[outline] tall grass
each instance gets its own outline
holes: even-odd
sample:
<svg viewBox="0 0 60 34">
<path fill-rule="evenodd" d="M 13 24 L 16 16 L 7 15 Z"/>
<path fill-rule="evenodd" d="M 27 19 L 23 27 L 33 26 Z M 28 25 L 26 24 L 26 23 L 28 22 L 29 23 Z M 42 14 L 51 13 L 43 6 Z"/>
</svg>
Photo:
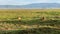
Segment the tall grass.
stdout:
<svg viewBox="0 0 60 34">
<path fill-rule="evenodd" d="M 49 28 L 41 28 L 33 29 L 35 28 L 26 30 L 22 30 L 20 29 L 25 29 L 20 27 L 22 25 L 30 25 L 28 26 L 35 25 L 42 25 L 43 27 L 43 25 L 56 27 L 60 28 L 60 9 L 0 9 L 0 34 L 25 34 L 23 33 L 27 34 L 59 34 L 60 32 L 60 30 L 56 29 L 51 28 L 53 29 Z M 21 21 L 18 20 L 18 17 L 21 16 Z M 42 17 L 46 18 L 46 20 L 41 20 Z M 10 30 L 11 30 L 11 31 L 10 32 Z M 17 31 L 16 32 L 16 30 L 17 30 Z M 5 33 L 5 31 L 6 31 L 6 32 Z M 36 33 L 34 33 L 34 32 L 35 32 Z"/>
</svg>

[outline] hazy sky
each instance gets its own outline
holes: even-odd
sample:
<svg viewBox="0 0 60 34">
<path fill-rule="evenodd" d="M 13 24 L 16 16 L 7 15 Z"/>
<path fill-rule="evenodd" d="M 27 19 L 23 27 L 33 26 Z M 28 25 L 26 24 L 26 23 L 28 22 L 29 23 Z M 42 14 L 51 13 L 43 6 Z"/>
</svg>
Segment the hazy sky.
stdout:
<svg viewBox="0 0 60 34">
<path fill-rule="evenodd" d="M 60 3 L 60 0 L 0 0 L 0 5 L 22 5 L 34 3 Z"/>
</svg>

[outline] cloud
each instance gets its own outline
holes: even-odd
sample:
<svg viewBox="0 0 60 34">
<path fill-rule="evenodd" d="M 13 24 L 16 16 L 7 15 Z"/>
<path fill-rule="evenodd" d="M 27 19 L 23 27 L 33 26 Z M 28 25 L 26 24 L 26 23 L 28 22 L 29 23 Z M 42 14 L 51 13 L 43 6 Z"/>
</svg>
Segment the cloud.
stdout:
<svg viewBox="0 0 60 34">
<path fill-rule="evenodd" d="M 22 5 L 34 3 L 60 3 L 60 0 L 0 0 L 0 5 Z"/>
<path fill-rule="evenodd" d="M 7 5 L 8 1 L 7 3 L 7 0 L 0 0 L 0 5 Z"/>
<path fill-rule="evenodd" d="M 21 5 L 30 4 L 31 2 L 24 1 L 20 0 L 9 0 L 8 2 L 8 6 L 9 4 L 12 5 L 10 4 L 15 5 Z"/>
<path fill-rule="evenodd" d="M 36 0 L 33 2 L 40 3 L 60 3 L 60 0 Z"/>
</svg>

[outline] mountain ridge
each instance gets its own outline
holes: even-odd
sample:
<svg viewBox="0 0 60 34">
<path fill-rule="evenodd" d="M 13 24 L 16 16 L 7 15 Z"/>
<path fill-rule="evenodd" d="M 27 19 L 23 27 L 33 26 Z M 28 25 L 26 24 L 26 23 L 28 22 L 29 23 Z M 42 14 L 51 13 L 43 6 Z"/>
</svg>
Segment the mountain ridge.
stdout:
<svg viewBox="0 0 60 34">
<path fill-rule="evenodd" d="M 60 8 L 60 3 L 32 3 L 34 4 L 22 5 L 0 5 L 0 8 Z"/>
</svg>

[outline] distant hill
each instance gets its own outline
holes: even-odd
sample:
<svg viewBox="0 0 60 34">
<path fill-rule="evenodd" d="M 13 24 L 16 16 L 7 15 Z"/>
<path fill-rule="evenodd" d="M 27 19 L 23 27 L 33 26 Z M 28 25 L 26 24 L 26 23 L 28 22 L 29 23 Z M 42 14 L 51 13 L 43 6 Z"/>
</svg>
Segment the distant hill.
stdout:
<svg viewBox="0 0 60 34">
<path fill-rule="evenodd" d="M 0 8 L 60 8 L 60 4 L 58 3 L 32 3 L 34 4 L 22 5 L 0 5 Z"/>
</svg>

